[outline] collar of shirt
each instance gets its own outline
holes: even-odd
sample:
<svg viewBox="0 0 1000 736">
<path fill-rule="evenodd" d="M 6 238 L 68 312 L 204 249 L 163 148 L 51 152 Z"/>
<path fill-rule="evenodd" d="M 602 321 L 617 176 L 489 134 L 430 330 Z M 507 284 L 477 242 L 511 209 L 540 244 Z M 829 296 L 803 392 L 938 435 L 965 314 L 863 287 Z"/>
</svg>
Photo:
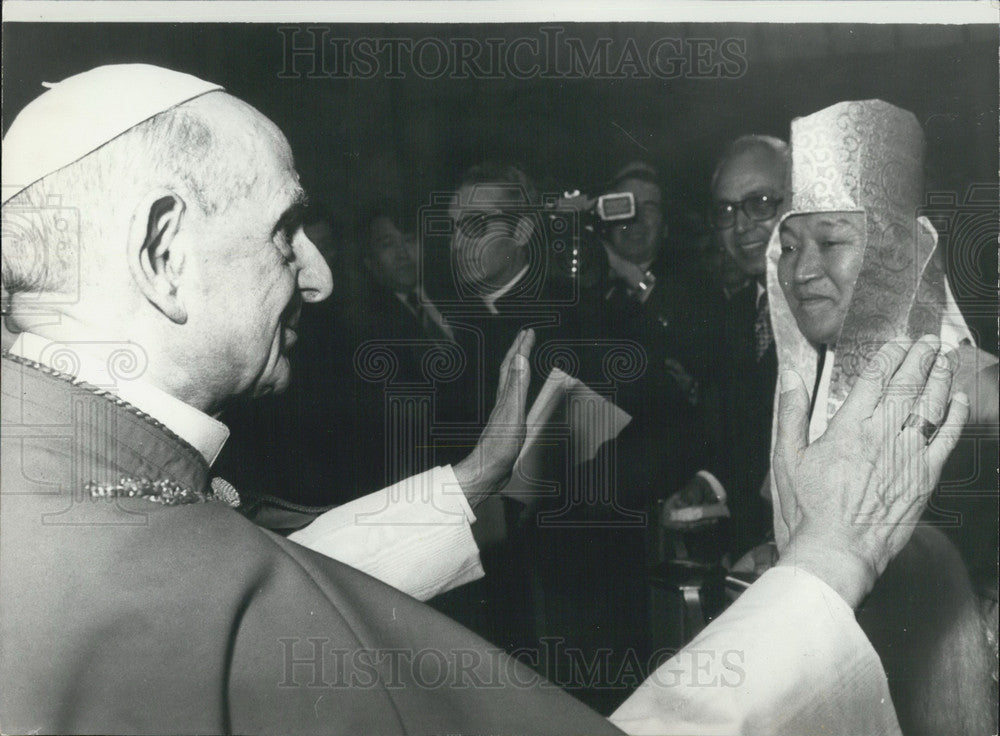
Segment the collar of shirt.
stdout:
<svg viewBox="0 0 1000 736">
<path fill-rule="evenodd" d="M 409 299 L 410 294 L 414 294 L 419 301 L 423 303 L 423 293 L 421 287 L 417 286 L 410 292 L 393 292 L 396 297 L 411 313 L 416 314 L 416 312 Z"/>
<path fill-rule="evenodd" d="M 615 252 L 612 248 L 605 244 L 604 247 L 607 255 L 609 267 L 619 276 L 627 281 L 630 285 L 637 282 L 644 280 L 646 272 L 652 267 L 653 260 L 642 264 L 635 264 L 623 258 Z"/>
<path fill-rule="evenodd" d="M 416 296 L 423 311 L 449 339 L 454 339 L 453 331 L 451 327 L 437 308 L 427 295 L 422 286 L 418 285 L 410 292 L 394 292 L 397 299 L 404 304 L 404 306 L 416 316 L 418 316 L 409 300 L 409 295 L 412 294 Z"/>
<path fill-rule="evenodd" d="M 483 298 L 484 303 L 491 314 L 498 314 L 495 304 L 498 300 L 511 290 L 522 279 L 529 269 L 529 265 L 525 265 L 509 282 L 499 289 Z"/>
<path fill-rule="evenodd" d="M 156 419 L 195 448 L 211 467 L 229 436 L 229 429 L 219 421 L 132 374 L 142 372 L 144 355 L 141 349 L 129 350 L 127 346 L 137 344 L 124 341 L 120 341 L 121 349 L 110 351 L 103 359 L 88 341 L 56 342 L 28 332 L 21 332 L 9 351 L 18 356 L 44 365 L 114 394 Z"/>
</svg>

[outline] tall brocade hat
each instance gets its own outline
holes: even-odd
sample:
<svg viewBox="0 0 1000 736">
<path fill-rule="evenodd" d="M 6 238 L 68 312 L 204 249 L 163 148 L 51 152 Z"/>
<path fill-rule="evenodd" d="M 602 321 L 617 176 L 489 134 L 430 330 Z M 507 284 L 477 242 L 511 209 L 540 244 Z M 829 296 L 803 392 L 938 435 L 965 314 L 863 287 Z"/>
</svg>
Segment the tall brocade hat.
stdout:
<svg viewBox="0 0 1000 736">
<path fill-rule="evenodd" d="M 58 83 L 44 85 L 49 88 L 24 108 L 13 122 L 3 140 L 2 192 L 4 204 L 32 184 L 88 155 L 132 128 L 160 113 L 208 92 L 222 90 L 220 86 L 180 72 L 145 64 L 104 65 L 70 77 Z"/>
<path fill-rule="evenodd" d="M 808 116 L 793 120 L 791 125 L 792 161 L 792 212 L 876 210 L 882 212 L 894 211 L 899 216 L 912 216 L 914 209 L 920 205 L 923 191 L 923 133 L 914 115 L 880 100 L 842 102 Z"/>
</svg>

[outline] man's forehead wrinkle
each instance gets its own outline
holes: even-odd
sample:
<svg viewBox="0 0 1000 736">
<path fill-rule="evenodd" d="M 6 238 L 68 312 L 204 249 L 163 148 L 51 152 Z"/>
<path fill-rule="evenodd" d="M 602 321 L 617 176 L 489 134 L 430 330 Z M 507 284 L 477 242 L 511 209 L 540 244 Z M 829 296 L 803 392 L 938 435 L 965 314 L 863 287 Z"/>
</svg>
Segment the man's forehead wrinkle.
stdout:
<svg viewBox="0 0 1000 736">
<path fill-rule="evenodd" d="M 783 188 L 783 172 L 776 168 L 755 166 L 735 169 L 727 178 L 732 183 L 736 183 L 743 186 L 774 188 Z"/>
<path fill-rule="evenodd" d="M 753 161 L 757 163 L 765 163 L 766 167 L 772 167 L 779 170 L 784 169 L 786 164 L 784 158 L 776 151 L 771 147 L 763 143 L 762 142 L 745 149 L 731 158 L 730 161 L 736 161 L 741 159 L 745 161 Z"/>
<path fill-rule="evenodd" d="M 836 213 L 802 213 L 787 218 L 781 225 L 781 232 L 789 231 L 797 235 L 807 231 L 837 231 L 847 229 L 854 231 L 860 229 L 862 225 L 862 213 L 840 212 Z"/>
<path fill-rule="evenodd" d="M 782 160 L 776 153 L 765 147 L 761 147 L 739 153 L 725 163 L 716 184 L 716 194 L 725 189 L 752 187 L 780 192 L 784 189 L 786 177 Z"/>
</svg>

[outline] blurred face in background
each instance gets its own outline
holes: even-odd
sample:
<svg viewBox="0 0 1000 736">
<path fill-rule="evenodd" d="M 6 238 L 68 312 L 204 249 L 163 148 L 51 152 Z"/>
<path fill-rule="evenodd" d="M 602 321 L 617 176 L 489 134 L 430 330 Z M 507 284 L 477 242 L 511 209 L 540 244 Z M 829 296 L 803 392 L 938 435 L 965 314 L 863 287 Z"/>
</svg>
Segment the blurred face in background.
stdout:
<svg viewBox="0 0 1000 736">
<path fill-rule="evenodd" d="M 831 345 L 835 343 L 850 306 L 856 281 L 863 263 L 866 240 L 864 213 L 855 212 L 822 212 L 788 217 L 780 226 L 781 252 L 778 265 L 778 277 L 787 300 L 801 332 L 814 345 Z"/>
<path fill-rule="evenodd" d="M 368 229 L 367 255 L 364 264 L 377 280 L 395 292 L 408 292 L 416 287 L 419 277 L 419 245 L 415 237 L 403 235 L 390 216 L 381 216 L 372 221 Z"/>
<path fill-rule="evenodd" d="M 457 202 L 451 205 L 449 212 L 454 228 L 451 244 L 452 265 L 456 276 L 462 283 L 475 285 L 487 291 L 495 291 L 509 283 L 528 264 L 527 247 L 532 230 L 531 219 L 510 205 L 518 204 L 511 195 L 507 186 L 484 184 L 460 186 Z"/>
<path fill-rule="evenodd" d="M 745 273 L 762 280 L 766 269 L 765 255 L 770 236 L 783 211 L 785 172 L 785 164 L 781 156 L 763 144 L 737 153 L 721 166 L 713 191 L 712 221 L 719 243 Z"/>
<path fill-rule="evenodd" d="M 612 226 L 606 232 L 606 238 L 613 251 L 620 257 L 637 265 L 645 265 L 651 263 L 657 256 L 666 236 L 663 212 L 663 197 L 660 189 L 655 183 L 642 179 L 630 178 L 622 181 L 612 192 L 631 192 L 635 198 L 636 218 L 628 223 Z"/>
</svg>

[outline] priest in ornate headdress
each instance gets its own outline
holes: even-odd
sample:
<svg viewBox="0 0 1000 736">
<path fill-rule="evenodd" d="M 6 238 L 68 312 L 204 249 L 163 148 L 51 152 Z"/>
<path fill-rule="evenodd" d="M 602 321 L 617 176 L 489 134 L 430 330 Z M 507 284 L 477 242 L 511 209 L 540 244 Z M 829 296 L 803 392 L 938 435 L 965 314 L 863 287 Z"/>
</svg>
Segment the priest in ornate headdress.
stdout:
<svg viewBox="0 0 1000 736">
<path fill-rule="evenodd" d="M 889 340 L 933 334 L 954 351 L 948 357 L 962 363 L 954 385 L 972 397 L 972 424 L 992 427 L 995 438 L 997 422 L 997 358 L 978 350 L 953 297 L 937 246 L 938 236 L 928 219 L 917 215 L 923 200 L 923 133 L 915 115 L 880 100 L 842 102 L 791 123 L 791 207 L 773 233 L 768 249 L 767 284 L 780 371 L 795 370 L 811 391 L 810 441 L 823 433 L 869 359 Z M 913 586 L 907 566 L 940 571 L 958 558 L 936 531 L 922 528 L 876 589 L 871 611 L 881 599 L 894 605 L 904 599 L 920 621 L 907 640 L 888 641 L 880 650 L 877 635 L 868 630 L 884 659 L 902 658 L 909 686 L 923 677 L 927 695 L 946 699 L 942 687 L 959 699 L 968 718 L 983 690 L 974 682 L 962 682 L 975 668 L 960 669 L 962 659 L 982 662 L 974 613 L 956 604 L 936 619 L 922 612 L 919 586 Z M 959 527 L 949 529 L 973 572 L 989 571 L 975 582 L 996 631 L 996 500 L 988 506 L 966 506 Z M 893 693 L 902 726 L 942 733 L 940 717 L 967 734 L 962 715 L 953 713 L 908 718 L 906 702 L 915 696 L 900 694 L 898 680 Z M 952 498 L 932 502 L 925 521 L 955 518 Z M 898 421 L 932 438 L 938 427 L 916 415 Z M 965 454 L 966 467 L 958 468 L 963 454 L 958 451 L 951 464 L 958 478 L 969 478 L 971 457 Z M 976 473 L 976 478 L 993 486 L 977 489 L 989 495 L 996 492 L 996 475 Z M 783 546 L 780 503 L 774 494 L 777 546 Z M 965 571 L 959 563 L 947 583 L 961 587 Z M 931 652 L 944 641 L 952 645 L 943 659 Z M 899 623 L 885 622 L 888 640 L 899 631 Z M 928 709 L 926 697 L 918 696 L 917 709 Z M 943 588 L 928 592 L 929 597 L 947 595 Z M 892 684 L 892 661 L 886 663 Z M 986 461 L 995 465 L 995 452 Z"/>
</svg>

